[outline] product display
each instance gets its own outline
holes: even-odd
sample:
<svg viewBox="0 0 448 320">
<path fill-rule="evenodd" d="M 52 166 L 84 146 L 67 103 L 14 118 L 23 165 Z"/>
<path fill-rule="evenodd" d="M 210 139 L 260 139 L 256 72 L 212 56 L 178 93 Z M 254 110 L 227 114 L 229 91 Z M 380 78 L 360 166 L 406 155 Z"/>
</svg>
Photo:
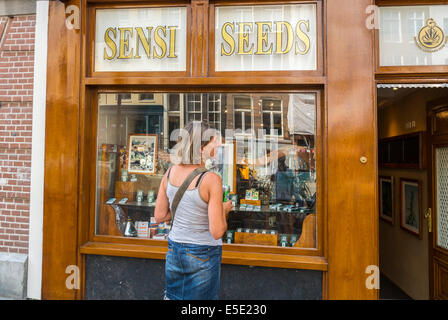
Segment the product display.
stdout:
<svg viewBox="0 0 448 320">
<path fill-rule="evenodd" d="M 234 234 L 235 232 L 231 230 L 228 230 L 226 233 L 226 243 L 230 244 L 233 243 L 234 243 Z"/>
<path fill-rule="evenodd" d="M 226 202 L 230 200 L 230 186 L 226 185 L 224 185 L 223 188 L 223 202 Z"/>
<path fill-rule="evenodd" d="M 290 243 L 289 243 L 292 248 L 298 240 L 298 235 L 294 234 L 291 234 L 290 237 Z"/>
<path fill-rule="evenodd" d="M 123 182 L 127 182 L 128 180 L 128 174 L 127 170 L 123 169 L 122 168 L 121 175 L 121 181 Z"/>
<path fill-rule="evenodd" d="M 147 202 L 150 203 L 154 203 L 155 201 L 154 192 L 153 190 L 149 190 L 148 193 L 147 198 Z"/>
<path fill-rule="evenodd" d="M 149 237 L 149 231 L 148 224 L 150 224 L 146 221 L 137 221 L 136 223 L 137 233 L 138 237 L 142 238 L 146 238 Z"/>
<path fill-rule="evenodd" d="M 143 200 L 144 195 L 142 190 L 138 190 L 136 195 L 136 199 L 137 203 L 141 203 Z"/>
<path fill-rule="evenodd" d="M 230 197 L 231 201 L 232 201 L 232 205 L 234 209 L 237 207 L 238 203 L 238 195 L 234 194 L 233 193 Z"/>
<path fill-rule="evenodd" d="M 128 218 L 126 222 L 126 224 L 124 234 L 125 237 L 137 237 L 137 231 L 131 219 L 132 218 Z"/>
</svg>

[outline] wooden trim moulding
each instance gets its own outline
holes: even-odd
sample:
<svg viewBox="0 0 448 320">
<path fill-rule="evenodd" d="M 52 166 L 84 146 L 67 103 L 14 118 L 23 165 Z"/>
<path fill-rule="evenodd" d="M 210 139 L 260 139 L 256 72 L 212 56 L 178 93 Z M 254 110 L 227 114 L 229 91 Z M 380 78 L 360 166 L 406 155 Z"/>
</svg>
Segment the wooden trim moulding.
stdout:
<svg viewBox="0 0 448 320">
<path fill-rule="evenodd" d="M 320 257 L 277 254 L 227 251 L 223 251 L 222 264 L 231 264 L 252 266 L 271 267 L 308 270 L 327 271 L 328 267 L 328 263 L 324 258 Z M 153 259 L 160 259 L 164 261 L 167 250 L 167 246 L 148 246 L 128 244 L 109 243 L 97 242 L 89 242 L 80 247 L 80 253 L 84 255 L 102 255 L 126 257 Z"/>
<path fill-rule="evenodd" d="M 218 77 L 200 77 L 196 78 L 184 77 L 173 77 L 169 78 L 165 77 L 116 77 L 112 78 L 96 77 L 88 77 L 84 79 L 84 85 L 99 85 L 103 86 L 110 85 L 156 85 L 165 87 L 168 86 L 184 86 L 189 85 L 202 86 L 206 87 L 216 85 L 242 85 L 246 84 L 257 85 L 268 85 L 266 81 L 266 77 L 236 77 L 232 78 Z M 314 76 L 312 77 L 299 78 L 293 77 L 271 77 L 269 84 L 270 86 L 275 85 L 326 85 L 326 77 L 318 76 Z"/>
<path fill-rule="evenodd" d="M 407 6 L 426 5 L 435 5 L 448 4 L 448 0 L 375 0 L 375 5 L 380 6 Z"/>
</svg>

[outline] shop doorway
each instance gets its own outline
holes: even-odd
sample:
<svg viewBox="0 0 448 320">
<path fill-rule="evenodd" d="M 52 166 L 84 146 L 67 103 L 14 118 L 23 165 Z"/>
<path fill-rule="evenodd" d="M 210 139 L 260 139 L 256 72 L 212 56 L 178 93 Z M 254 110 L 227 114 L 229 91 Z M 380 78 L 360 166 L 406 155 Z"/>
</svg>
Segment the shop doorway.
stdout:
<svg viewBox="0 0 448 320">
<path fill-rule="evenodd" d="M 378 85 L 378 145 L 379 245 L 380 269 L 382 276 L 380 298 L 389 299 L 433 299 L 448 299 L 448 211 L 445 206 L 445 198 L 448 198 L 448 167 L 448 88 L 443 85 L 389 85 Z"/>
</svg>

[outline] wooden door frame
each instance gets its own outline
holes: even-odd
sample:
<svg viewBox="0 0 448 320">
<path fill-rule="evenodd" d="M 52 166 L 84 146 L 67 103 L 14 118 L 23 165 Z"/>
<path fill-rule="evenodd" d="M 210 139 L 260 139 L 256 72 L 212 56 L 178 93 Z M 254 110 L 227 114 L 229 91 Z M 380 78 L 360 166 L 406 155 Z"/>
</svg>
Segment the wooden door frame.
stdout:
<svg viewBox="0 0 448 320">
<path fill-rule="evenodd" d="M 427 166 L 428 188 L 428 208 L 431 208 L 432 212 L 432 229 L 428 238 L 428 257 L 429 279 L 429 295 L 430 299 L 435 299 L 435 289 L 436 283 L 435 274 L 434 259 L 444 255 L 448 257 L 448 250 L 436 249 L 436 238 L 437 214 L 435 206 L 436 200 L 434 192 L 436 191 L 435 180 L 433 175 L 434 171 L 435 154 L 434 153 L 436 147 L 448 146 L 448 134 L 441 137 L 437 137 L 433 140 L 433 122 L 432 113 L 438 108 L 448 110 L 448 103 L 446 99 L 440 98 L 427 103 L 426 109 L 427 119 Z"/>
</svg>

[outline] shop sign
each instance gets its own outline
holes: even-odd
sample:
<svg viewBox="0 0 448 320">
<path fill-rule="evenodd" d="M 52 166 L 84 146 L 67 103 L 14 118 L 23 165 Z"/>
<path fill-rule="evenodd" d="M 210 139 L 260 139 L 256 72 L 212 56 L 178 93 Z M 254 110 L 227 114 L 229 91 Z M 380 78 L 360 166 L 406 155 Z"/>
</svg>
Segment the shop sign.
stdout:
<svg viewBox="0 0 448 320">
<path fill-rule="evenodd" d="M 379 38 L 380 66 L 425 66 L 446 65 L 448 62 L 448 5 L 435 5 L 423 6 L 407 6 L 385 7 L 380 7 L 380 27 Z"/>
<path fill-rule="evenodd" d="M 445 34 L 443 30 L 439 27 L 437 23 L 434 19 L 430 18 L 426 23 L 426 25 L 420 31 L 417 38 L 415 36 L 415 41 L 418 47 L 422 50 L 426 52 L 436 52 L 444 48 L 448 40 L 448 38 Z"/>
<path fill-rule="evenodd" d="M 317 70 L 317 12 L 315 4 L 294 4 L 292 5 L 235 6 L 216 7 L 215 18 L 215 71 L 258 71 Z"/>
<path fill-rule="evenodd" d="M 186 7 L 168 7 L 163 8 L 115 9 L 96 9 L 95 49 L 95 72 L 108 71 L 186 71 L 187 34 L 186 29 Z"/>
</svg>

